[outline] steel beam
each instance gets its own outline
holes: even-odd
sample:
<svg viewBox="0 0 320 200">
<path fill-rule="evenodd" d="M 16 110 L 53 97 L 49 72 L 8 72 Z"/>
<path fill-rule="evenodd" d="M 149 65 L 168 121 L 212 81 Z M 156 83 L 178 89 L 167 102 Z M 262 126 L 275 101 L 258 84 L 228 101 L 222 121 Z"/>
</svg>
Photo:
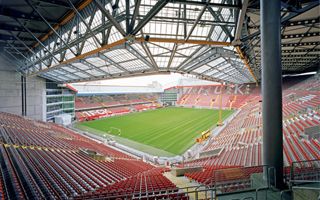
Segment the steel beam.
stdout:
<svg viewBox="0 0 320 200">
<path fill-rule="evenodd" d="M 71 9 L 69 5 L 65 1 L 59 0 L 36 0 L 38 1 L 32 0 L 34 1 L 41 4 L 49 5 L 58 7 L 62 7 L 67 9 Z"/>
<path fill-rule="evenodd" d="M 132 35 L 136 35 L 152 18 L 167 4 L 169 0 L 159 0 L 151 9 L 141 21 L 140 19 L 140 21 L 134 29 L 130 34 Z"/>
<path fill-rule="evenodd" d="M 37 15 L 33 13 L 31 14 L 24 12 L 23 12 L 9 8 L 10 7 L 5 7 L 0 5 L 0 15 L 10 17 L 17 19 L 22 19 L 26 20 L 42 22 L 42 18 Z M 50 23 L 57 23 L 59 22 L 55 21 L 50 20 Z"/>
<path fill-rule="evenodd" d="M 140 54 L 139 51 L 138 51 L 133 47 L 130 45 L 126 45 L 126 48 L 134 55 L 140 60 L 145 63 L 145 64 L 151 68 L 154 68 L 150 62 L 146 59 L 144 55 Z"/>
<path fill-rule="evenodd" d="M 25 32 L 24 28 L 23 28 L 19 26 L 6 24 L 4 23 L 0 23 L 0 30 L 10 31 Z M 29 28 L 29 30 L 30 30 L 34 33 L 38 33 L 42 34 L 46 32 L 39 30 L 40 29 Z"/>
<path fill-rule="evenodd" d="M 224 22 L 223 17 L 222 18 L 219 12 L 219 15 L 217 14 L 216 13 L 211 7 L 207 7 L 208 10 L 216 21 L 219 21 Z M 220 26 L 225 33 L 230 39 L 231 42 L 233 38 L 233 37 L 231 33 L 228 29 L 226 25 L 222 25 Z"/>
<path fill-rule="evenodd" d="M 52 66 L 51 65 L 50 70 L 57 69 L 55 68 L 60 68 L 62 65 L 71 63 L 79 60 L 90 56 L 98 53 L 104 50 L 110 49 L 114 47 L 118 46 L 125 43 L 126 42 L 123 38 L 122 40 L 117 41 L 113 43 L 104 45 L 101 47 L 91 51 L 77 56 L 70 59 L 64 61 L 54 66 Z M 35 73 L 31 74 L 31 76 L 37 75 L 38 74 L 42 72 L 48 71 L 49 69 L 44 69 L 46 70 L 39 71 Z"/>
<path fill-rule="evenodd" d="M 104 60 L 108 62 L 115 67 L 124 72 L 131 73 L 130 71 L 129 71 L 125 68 L 120 65 L 116 62 L 109 58 L 103 54 L 102 53 L 98 53 L 98 57 L 99 57 Z"/>
<path fill-rule="evenodd" d="M 202 6 L 206 4 L 207 4 L 206 2 L 202 1 L 197 1 L 181 0 L 170 0 L 170 3 L 176 3 L 190 5 Z M 208 7 L 209 5 L 210 7 L 223 8 L 228 8 L 237 9 L 241 8 L 241 5 L 230 4 L 216 3 L 208 3 Z"/>
<path fill-rule="evenodd" d="M 152 37 L 148 39 L 148 42 L 156 42 L 163 43 L 161 42 L 168 43 L 185 44 L 196 44 L 201 45 L 218 46 L 229 46 L 232 44 L 229 42 L 214 41 L 200 40 L 184 40 L 180 39 L 164 38 L 152 38 Z M 141 42 L 147 41 L 144 39 L 146 38 L 137 38 L 134 40 Z"/>
<path fill-rule="evenodd" d="M 110 77 L 102 76 L 93 77 L 78 79 L 64 81 L 65 83 L 80 82 L 94 81 L 99 80 L 105 80 L 106 78 L 111 79 L 115 79 L 131 77 L 136 77 L 150 75 L 168 74 L 171 72 L 161 71 L 156 72 L 149 70 L 151 71 L 146 70 L 148 71 L 139 72 L 129 73 L 121 73 L 111 74 L 114 76 Z"/>
<path fill-rule="evenodd" d="M 238 45 L 236 48 L 236 50 L 240 58 L 243 62 L 244 64 L 248 69 L 251 75 L 254 79 L 256 83 L 257 84 L 258 84 L 258 80 L 251 67 L 250 66 L 248 58 L 246 57 L 244 53 Z"/>
<path fill-rule="evenodd" d="M 146 42 L 142 42 L 140 43 L 143 49 L 150 60 L 152 64 L 152 67 L 157 71 L 159 68 L 155 60 L 154 59 L 154 58 L 149 48 L 150 47 L 148 47 Z"/>
<path fill-rule="evenodd" d="M 53 26 L 54 30 L 56 30 L 60 28 L 72 19 L 76 14 L 73 12 L 69 12 L 61 21 L 56 23 L 57 24 Z M 85 0 L 81 2 L 80 5 L 77 6 L 77 10 L 80 11 L 82 10 L 90 4 L 93 0 Z M 51 34 L 52 36 L 53 31 L 49 31 L 49 32 L 40 38 L 38 39 L 43 42 L 44 41 L 48 39 Z M 40 44 L 36 43 L 33 47 L 34 48 L 38 46 Z"/>
<path fill-rule="evenodd" d="M 126 35 L 129 34 L 130 30 L 130 0 L 125 0 L 125 4 L 126 16 Z"/>
<path fill-rule="evenodd" d="M 200 12 L 197 17 L 188 33 L 186 39 L 185 37 L 185 41 L 188 41 L 190 37 L 191 36 L 193 31 L 194 31 L 195 27 L 197 26 L 199 21 L 206 10 L 207 9 L 207 4 L 209 3 L 210 1 L 211 0 L 207 0 L 206 3 L 208 3 L 203 6 Z"/>
<path fill-rule="evenodd" d="M 0 34 L 0 40 L 9 41 L 9 40 L 12 41 L 17 40 L 16 38 L 11 35 Z M 35 41 L 31 38 L 25 37 L 19 37 L 20 39 L 26 42 Z"/>
<path fill-rule="evenodd" d="M 136 0 L 135 5 L 135 7 L 132 18 L 131 17 L 131 21 L 129 27 L 129 33 L 130 33 L 132 32 L 135 25 L 135 22 L 137 17 L 139 13 L 139 9 L 141 2 L 141 0 Z"/>
<path fill-rule="evenodd" d="M 309 19 L 299 20 L 289 21 L 283 25 L 286 27 L 301 26 L 307 26 L 312 25 L 316 23 L 319 23 L 320 22 L 320 18 L 318 17 L 319 18 Z M 256 25 L 258 26 L 251 26 L 248 28 L 253 29 L 259 29 L 260 26 Z"/>
<path fill-rule="evenodd" d="M 45 25 L 46 23 L 47 25 L 60 39 L 69 49 L 74 55 L 77 55 L 76 52 L 75 53 L 72 49 L 69 45 L 69 44 L 65 42 L 61 35 L 57 32 L 55 28 L 51 26 L 51 25 L 39 11 L 30 3 L 30 0 L 26 0 L 26 1 L 31 8 L 32 6 L 32 8 L 42 19 L 44 23 L 45 21 Z"/>
<path fill-rule="evenodd" d="M 96 5 L 100 10 L 107 18 L 112 24 L 120 33 L 122 36 L 126 36 L 126 33 L 121 26 L 116 20 L 104 6 L 99 0 L 96 0 L 94 1 Z"/>
<path fill-rule="evenodd" d="M 32 33 L 24 24 L 19 22 L 19 20 L 15 20 L 32 36 L 38 43 L 39 41 L 39 43 L 52 57 L 50 58 L 55 59 L 56 59 L 57 62 L 59 62 L 59 61 L 46 46 Z"/>
<path fill-rule="evenodd" d="M 270 0 L 268 1 L 260 0 L 261 10 L 260 20 L 261 24 L 261 42 L 262 50 L 261 54 L 262 68 L 262 94 L 263 98 L 262 105 L 263 127 L 263 154 L 264 176 L 265 179 L 270 180 L 271 185 L 279 189 L 283 189 L 284 185 L 283 180 L 283 144 L 282 121 L 282 78 L 281 55 L 281 37 L 280 30 L 281 26 L 280 17 L 280 0 Z"/>
<path fill-rule="evenodd" d="M 281 38 L 283 39 L 287 39 L 298 38 L 315 37 L 320 36 L 320 32 L 307 32 L 307 33 L 291 34 L 282 35 Z"/>
<path fill-rule="evenodd" d="M 240 42 L 241 35 L 242 31 L 245 18 L 248 6 L 249 0 L 244 0 L 242 6 L 237 23 L 235 36 L 234 40 L 236 43 Z"/>
<path fill-rule="evenodd" d="M 96 36 L 91 29 L 91 28 L 87 23 L 86 21 L 81 14 L 73 4 L 71 0 L 68 0 L 68 4 L 69 3 L 71 7 L 74 11 L 79 17 L 86 27 L 88 29 L 85 31 L 88 31 L 92 37 L 93 37 L 96 42 L 96 46 L 98 47 L 101 46 L 101 42 L 99 40 Z M 92 19 L 93 21 L 94 16 L 93 14 Z"/>
<path fill-rule="evenodd" d="M 81 62 L 79 63 L 82 63 L 89 67 L 102 73 L 106 75 L 110 76 L 112 75 L 107 72 L 94 65 L 87 61 L 83 59 L 79 61 Z"/>
<path fill-rule="evenodd" d="M 311 2 L 310 4 L 300 9 L 296 12 L 291 12 L 290 14 L 285 17 L 281 19 L 281 25 L 285 26 L 290 20 L 300 15 L 305 12 L 314 8 L 319 5 L 319 2 Z M 243 38 L 241 38 L 242 43 L 243 42 L 251 39 L 259 35 L 260 34 L 260 30 L 259 30 L 254 33 Z"/>
</svg>

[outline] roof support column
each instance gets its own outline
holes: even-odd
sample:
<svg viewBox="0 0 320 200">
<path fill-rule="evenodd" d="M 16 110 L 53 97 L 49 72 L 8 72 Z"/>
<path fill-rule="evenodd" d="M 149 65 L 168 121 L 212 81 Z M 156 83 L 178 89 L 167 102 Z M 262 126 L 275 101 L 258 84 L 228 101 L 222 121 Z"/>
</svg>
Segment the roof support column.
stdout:
<svg viewBox="0 0 320 200">
<path fill-rule="evenodd" d="M 260 0 L 261 10 L 261 29 L 262 59 L 261 57 L 262 65 L 262 93 L 263 99 L 262 106 L 263 128 L 263 164 L 268 166 L 264 168 L 264 177 L 269 179 L 271 185 L 279 189 L 283 188 L 283 145 L 282 122 L 282 77 L 281 54 L 281 39 L 280 30 L 281 26 L 280 19 L 280 0 Z"/>
<path fill-rule="evenodd" d="M 22 104 L 21 102 L 22 108 L 22 116 L 26 116 L 27 114 L 27 107 L 26 103 L 27 105 L 26 98 L 27 94 L 25 93 L 27 92 L 26 89 L 26 77 L 22 75 L 21 76 L 21 100 Z"/>
</svg>

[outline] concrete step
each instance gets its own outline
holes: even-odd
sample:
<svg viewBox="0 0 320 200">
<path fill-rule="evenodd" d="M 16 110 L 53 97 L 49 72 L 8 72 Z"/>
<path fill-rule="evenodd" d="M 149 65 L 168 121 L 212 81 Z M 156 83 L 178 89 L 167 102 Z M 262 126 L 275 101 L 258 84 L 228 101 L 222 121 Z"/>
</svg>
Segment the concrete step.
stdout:
<svg viewBox="0 0 320 200">
<path fill-rule="evenodd" d="M 316 183 L 312 184 L 308 184 L 301 186 L 295 186 L 292 188 L 293 194 L 293 199 L 296 200 L 320 200 L 320 183 Z"/>
<path fill-rule="evenodd" d="M 163 174 L 166 177 L 172 182 L 179 188 L 185 188 L 181 190 L 182 191 L 188 193 L 189 199 L 192 200 L 199 200 L 210 199 L 211 195 L 211 193 L 210 191 L 204 192 L 197 192 L 194 190 L 205 190 L 205 188 L 203 187 L 198 183 L 194 181 L 190 180 L 184 176 L 180 176 L 178 177 L 174 176 L 171 172 L 167 172 Z"/>
</svg>

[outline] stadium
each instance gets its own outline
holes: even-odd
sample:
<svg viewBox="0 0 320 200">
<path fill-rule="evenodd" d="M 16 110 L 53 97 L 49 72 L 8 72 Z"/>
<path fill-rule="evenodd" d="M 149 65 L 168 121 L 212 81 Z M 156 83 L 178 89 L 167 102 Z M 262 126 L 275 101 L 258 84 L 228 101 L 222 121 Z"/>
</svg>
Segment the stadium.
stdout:
<svg viewBox="0 0 320 200">
<path fill-rule="evenodd" d="M 320 200 L 320 66 L 320 1 L 307 0 L 142 0 L 1 0 L 0 5 L 0 200 L 27 199 L 90 199 L 127 200 L 131 199 L 154 200 L 163 199 L 182 200 Z"/>
</svg>

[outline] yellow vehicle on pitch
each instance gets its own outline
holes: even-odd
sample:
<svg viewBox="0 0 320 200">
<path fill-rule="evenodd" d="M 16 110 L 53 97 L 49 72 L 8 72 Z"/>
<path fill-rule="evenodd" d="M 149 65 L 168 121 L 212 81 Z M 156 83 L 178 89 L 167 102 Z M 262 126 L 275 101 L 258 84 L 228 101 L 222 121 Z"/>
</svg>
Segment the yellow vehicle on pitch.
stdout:
<svg viewBox="0 0 320 200">
<path fill-rule="evenodd" d="M 196 141 L 198 143 L 200 143 L 204 141 L 209 138 L 210 134 L 211 134 L 211 130 L 210 129 L 205 131 L 204 130 L 201 134 L 201 137 L 197 138 Z"/>
</svg>

